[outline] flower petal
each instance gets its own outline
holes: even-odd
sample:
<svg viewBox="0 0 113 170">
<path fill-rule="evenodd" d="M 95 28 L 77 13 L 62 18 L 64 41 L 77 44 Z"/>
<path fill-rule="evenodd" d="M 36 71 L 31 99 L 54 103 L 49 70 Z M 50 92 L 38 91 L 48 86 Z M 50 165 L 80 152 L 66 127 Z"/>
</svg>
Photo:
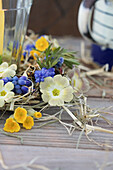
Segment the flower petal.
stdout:
<svg viewBox="0 0 113 170">
<path fill-rule="evenodd" d="M 8 63 L 7 62 L 3 62 L 0 66 L 0 68 L 3 67 L 4 68 L 8 68 Z"/>
<path fill-rule="evenodd" d="M 14 70 L 14 71 L 17 70 L 17 65 L 15 64 L 11 64 L 13 65 L 9 66 L 9 69 Z"/>
<path fill-rule="evenodd" d="M 8 90 L 9 91 L 14 89 L 14 84 L 11 82 L 9 82 L 5 84 L 4 88 Z"/>
<path fill-rule="evenodd" d="M 57 98 L 52 98 L 49 100 L 49 104 L 52 106 L 60 106 L 64 105 L 64 101 L 60 98 L 59 97 Z"/>
<path fill-rule="evenodd" d="M 71 82 L 72 85 L 75 89 L 80 90 L 82 87 L 83 83 L 81 79 L 79 78 L 74 77 Z"/>
<path fill-rule="evenodd" d="M 66 102 L 70 102 L 73 98 L 73 93 L 72 95 L 73 91 L 73 89 L 70 85 L 69 87 L 67 87 L 62 90 L 60 95 L 62 99 Z"/>
<path fill-rule="evenodd" d="M 45 78 L 44 82 L 41 82 L 40 85 L 40 90 L 42 93 L 42 90 L 47 90 L 52 89 L 50 88 L 54 86 L 54 82 L 52 77 L 48 77 L 46 78 Z"/>
<path fill-rule="evenodd" d="M 55 84 L 56 84 L 61 87 L 63 88 L 69 86 L 69 80 L 65 77 L 60 76 L 62 75 L 55 75 L 57 76 L 53 76 L 55 77 L 53 78 L 55 82 Z"/>
<path fill-rule="evenodd" d="M 5 96 L 5 101 L 8 103 L 10 103 L 12 100 L 14 96 L 14 92 L 10 92 L 6 94 L 8 95 Z"/>
<path fill-rule="evenodd" d="M 49 101 L 51 97 L 49 92 L 47 91 L 43 91 L 42 98 L 44 102 L 48 102 Z"/>
<path fill-rule="evenodd" d="M 0 98 L 0 107 L 3 107 L 5 103 L 4 100 L 4 98 Z"/>
<path fill-rule="evenodd" d="M 3 79 L 5 77 L 12 77 L 17 73 L 15 71 L 8 68 L 9 69 L 6 69 L 2 74 Z"/>
<path fill-rule="evenodd" d="M 83 94 L 84 93 L 87 92 L 90 88 L 89 82 L 86 78 L 82 78 L 82 86 L 80 90 Z"/>
<path fill-rule="evenodd" d="M 0 80 L 0 92 L 2 90 L 4 83 L 4 81 L 2 80 Z"/>
</svg>

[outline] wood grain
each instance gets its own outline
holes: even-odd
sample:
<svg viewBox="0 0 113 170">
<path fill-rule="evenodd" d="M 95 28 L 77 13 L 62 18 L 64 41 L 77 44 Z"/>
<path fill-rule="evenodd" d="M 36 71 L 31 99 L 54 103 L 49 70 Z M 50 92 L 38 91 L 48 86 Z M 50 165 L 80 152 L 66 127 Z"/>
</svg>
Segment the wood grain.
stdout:
<svg viewBox="0 0 113 170">
<path fill-rule="evenodd" d="M 96 166 L 99 165 L 99 167 L 105 166 L 104 170 L 111 170 L 113 169 L 113 165 L 105 167 L 108 162 L 113 162 L 112 156 L 113 158 L 113 152 L 106 151 L 88 150 L 79 149 L 79 150 L 64 148 L 41 147 L 27 146 L 18 146 L 18 147 L 14 145 L 13 146 L 9 145 L 0 145 L 0 150 L 2 153 L 5 164 L 9 166 L 27 163 L 27 164 L 33 159 L 37 157 L 37 159 L 34 164 L 42 165 L 50 169 L 51 170 L 87 170 L 85 169 L 92 170 L 96 170 L 100 169 Z M 18 168 L 18 170 L 22 170 L 25 168 Z M 2 169 L 0 165 L 0 170 L 2 170 Z"/>
<path fill-rule="evenodd" d="M 10 137 L 5 135 L 0 132 L 0 151 L 2 152 L 5 163 L 10 166 L 11 165 L 19 164 L 23 163 L 27 163 L 36 157 L 38 157 L 35 164 L 39 164 L 44 166 L 52 170 L 97 170 L 95 169 L 103 170 L 101 169 L 108 170 L 113 170 L 113 163 L 109 166 L 106 167 L 107 163 L 113 161 L 113 135 L 105 133 L 93 132 L 88 136 L 96 141 L 91 143 L 87 138 L 85 134 L 82 135 L 78 149 L 76 149 L 78 138 L 80 134 L 80 131 L 76 130 L 71 137 L 66 130 L 59 122 L 52 124 L 38 129 L 39 123 L 35 123 L 35 126 L 30 130 L 21 129 L 18 135 L 23 137 L 24 142 L 22 146 L 19 139 Z M 87 94 L 88 96 L 88 103 L 91 108 L 101 108 L 106 107 L 113 106 L 112 93 L 113 95 L 112 89 L 108 92 L 111 96 L 111 98 L 102 98 L 102 93 L 95 88 Z M 60 40 L 61 46 L 67 48 L 71 50 L 75 50 L 80 51 L 80 46 L 81 40 L 76 39 L 72 38 L 64 38 Z M 102 127 L 113 131 L 113 124 L 109 125 L 101 119 L 99 119 L 98 124 Z M 62 120 L 66 122 L 72 122 L 71 118 L 65 111 L 62 115 Z M 53 114 L 59 110 L 59 108 L 56 107 L 48 109 L 44 111 L 49 114 Z M 107 118 L 113 122 L 113 109 L 110 110 L 111 115 L 103 115 Z M 0 119 L 0 128 L 3 128 L 5 121 Z M 95 142 L 97 142 L 105 145 L 99 147 Z M 5 116 L 6 118 L 11 114 L 8 112 Z M 112 148 L 107 148 L 106 144 L 112 146 Z M 77 111 L 72 108 L 73 113 Z M 0 165 L 0 170 L 4 169 Z M 17 168 L 21 170 L 25 168 Z M 98 163 L 100 166 L 96 167 Z M 95 124 L 95 119 L 94 122 Z"/>
<path fill-rule="evenodd" d="M 40 124 L 39 123 L 35 123 L 35 125 L 32 130 L 28 130 L 22 129 L 21 130 L 18 134 L 18 135 L 22 136 L 24 141 L 24 145 L 31 146 L 51 147 L 64 148 L 76 148 L 77 141 L 80 134 L 80 131 L 76 130 L 71 137 L 69 135 L 66 130 L 59 122 L 55 123 L 50 125 L 48 125 L 39 129 L 36 127 Z M 108 144 L 112 146 L 113 148 L 113 135 L 100 132 L 94 132 L 88 136 L 90 137 L 90 138 L 95 140 L 96 142 L 104 144 Z M 96 144 L 93 142 L 88 141 L 88 140 L 85 135 L 84 133 L 80 142 L 79 147 L 81 149 L 89 149 L 102 150 L 107 148 L 105 146 L 101 147 Z M 97 107 L 95 108 L 102 107 L 107 107 L 112 105 L 112 100 L 106 99 L 90 98 L 88 102 L 89 104 L 92 108 Z M 0 144 L 16 145 L 20 145 L 21 144 L 19 140 L 15 138 L 11 138 L 11 137 L 0 134 Z M 111 125 L 109 126 L 106 122 L 101 119 L 98 122 L 101 127 L 111 130 L 113 130 L 113 125 Z M 67 121 L 71 122 L 73 120 L 67 115 L 68 114 L 64 112 L 62 118 L 63 120 L 67 122 Z M 57 107 L 55 110 L 54 110 L 53 108 L 46 111 L 51 114 L 54 113 L 52 112 L 58 109 Z M 113 116 L 104 115 L 107 117 L 105 118 L 109 118 L 113 123 Z M 3 125 L 4 121 L 2 119 L 2 123 L 0 124 L 0 128 L 4 126 Z M 110 150 L 113 150 L 111 147 Z"/>
</svg>

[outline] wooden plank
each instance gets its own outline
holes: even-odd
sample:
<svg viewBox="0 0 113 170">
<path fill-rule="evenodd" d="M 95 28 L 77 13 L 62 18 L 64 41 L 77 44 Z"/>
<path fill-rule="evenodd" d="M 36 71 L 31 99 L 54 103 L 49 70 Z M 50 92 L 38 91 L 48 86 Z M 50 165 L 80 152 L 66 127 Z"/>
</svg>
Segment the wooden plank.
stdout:
<svg viewBox="0 0 113 170">
<path fill-rule="evenodd" d="M 24 143 L 24 147 L 25 145 L 32 146 L 50 147 L 65 148 L 76 148 L 77 141 L 80 134 L 80 131 L 76 130 L 73 134 L 72 136 L 69 136 L 66 130 L 61 124 L 57 123 L 52 124 L 45 127 L 43 127 L 39 129 L 37 129 L 37 127 L 39 124 L 40 123 L 35 123 L 35 125 L 32 130 L 27 130 L 23 129 L 18 133 L 17 134 L 23 137 Z M 99 132 L 92 132 L 94 133 L 90 134 L 90 138 L 94 139 L 96 142 L 104 144 L 108 144 L 112 146 L 113 148 L 113 135 Z M 105 107 L 112 106 L 112 100 L 107 99 L 91 98 L 88 101 L 89 105 L 93 108 Z M 105 146 L 101 147 L 96 144 L 92 142 L 89 142 L 84 133 L 80 142 L 79 147 L 81 149 L 95 149 L 99 150 L 107 148 Z M 20 145 L 20 141 L 18 139 L 9 137 L 4 135 L 0 133 L 0 144 L 19 145 Z M 110 126 L 101 119 L 98 122 L 101 127 L 111 130 L 113 130 L 113 125 L 110 125 Z M 67 122 L 67 121 L 71 122 L 72 119 L 66 114 L 68 113 L 63 113 L 63 120 Z M 112 116 L 107 115 L 106 117 L 110 119 L 113 123 L 113 116 L 111 115 Z M 46 111 L 52 114 L 53 110 L 56 111 L 53 108 Z M 1 129 L 3 127 L 3 123 L 5 121 L 2 121 L 2 123 L 0 125 Z M 109 150 L 113 150 L 112 148 Z"/>
<path fill-rule="evenodd" d="M 42 165 L 51 170 L 76 170 L 81 169 L 79 170 L 84 170 L 88 169 L 93 170 L 99 169 L 99 166 L 97 169 L 97 164 L 102 167 L 106 170 L 112 170 L 113 168 L 113 164 L 110 166 L 106 167 L 106 163 L 113 162 L 112 156 L 113 158 L 113 152 L 105 151 L 84 150 L 80 149 L 79 150 L 73 149 L 58 148 L 46 147 L 36 147 L 30 146 L 32 147 L 24 146 L 20 146 L 0 145 L 0 150 L 3 156 L 4 161 L 7 166 L 18 165 L 28 163 L 35 158 L 37 158 L 34 164 Z M 22 168 L 18 168 L 18 170 L 23 170 L 24 168 L 20 167 Z M 0 165 L 0 169 L 2 170 L 2 168 Z M 103 167 L 105 166 L 106 168 Z"/>
</svg>

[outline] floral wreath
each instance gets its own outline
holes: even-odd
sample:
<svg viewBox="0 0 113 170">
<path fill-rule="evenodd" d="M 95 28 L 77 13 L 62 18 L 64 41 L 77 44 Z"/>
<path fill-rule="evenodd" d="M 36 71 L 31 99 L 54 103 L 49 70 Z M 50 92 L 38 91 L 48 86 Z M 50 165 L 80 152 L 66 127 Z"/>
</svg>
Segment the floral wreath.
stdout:
<svg viewBox="0 0 113 170">
<path fill-rule="evenodd" d="M 80 71 L 78 68 L 79 62 L 75 56 L 76 52 L 71 52 L 66 49 L 61 48 L 57 40 L 47 35 L 43 35 L 33 40 L 36 35 L 32 34 L 31 35 L 24 44 L 24 49 L 21 58 L 21 64 L 19 69 L 16 64 L 9 64 L 9 66 L 7 62 L 2 62 L 3 56 L 0 59 L 1 63 L 0 68 L 0 106 L 3 111 L 1 118 L 6 112 L 10 110 L 12 114 L 7 118 L 2 131 L 5 135 L 10 135 L 10 133 L 19 132 L 21 128 L 30 129 L 34 126 L 35 120 L 37 120 L 42 123 L 40 126 L 41 127 L 49 123 L 52 123 L 57 121 L 61 123 L 67 130 L 69 134 L 72 134 L 75 129 L 81 130 L 81 134 L 85 131 L 86 136 L 93 131 L 98 131 L 105 132 L 113 134 L 113 131 L 102 128 L 98 126 L 94 126 L 92 119 L 100 117 L 109 122 L 111 122 L 105 118 L 100 114 L 99 114 L 97 109 L 91 109 L 87 104 L 87 97 L 83 94 L 88 91 L 90 87 L 89 82 L 84 76 L 81 77 Z M 46 108 L 53 106 L 59 106 L 59 112 L 55 113 L 53 116 L 43 112 Z M 70 115 L 73 120 L 73 123 L 67 123 L 62 121 L 61 116 L 64 110 Z M 75 109 L 74 111 L 72 111 L 73 107 Z M 44 124 L 43 122 L 48 122 Z M 35 100 L 35 103 L 32 102 Z M 17 69 L 19 70 L 17 73 Z M 77 110 L 76 114 L 75 110 Z M 15 137 L 19 137 L 15 135 Z"/>
</svg>

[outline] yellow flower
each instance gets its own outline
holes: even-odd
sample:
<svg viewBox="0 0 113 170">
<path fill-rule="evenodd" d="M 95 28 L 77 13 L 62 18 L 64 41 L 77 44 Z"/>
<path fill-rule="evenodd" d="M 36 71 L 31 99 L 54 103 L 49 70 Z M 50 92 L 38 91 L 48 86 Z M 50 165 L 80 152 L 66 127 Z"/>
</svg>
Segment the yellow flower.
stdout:
<svg viewBox="0 0 113 170">
<path fill-rule="evenodd" d="M 45 51 L 49 46 L 49 44 L 47 40 L 43 37 L 39 38 L 36 42 L 36 46 L 35 44 L 37 50 L 41 51 Z"/>
<path fill-rule="evenodd" d="M 41 118 L 42 116 L 43 115 L 39 112 L 35 112 L 34 115 L 35 118 Z"/>
<path fill-rule="evenodd" d="M 23 122 L 23 127 L 27 129 L 31 129 L 34 125 L 34 121 L 32 117 L 31 116 L 27 116 L 26 120 Z"/>
<path fill-rule="evenodd" d="M 16 110 L 15 108 L 14 117 L 18 123 L 22 123 L 26 120 L 27 114 L 27 113 L 26 109 L 18 107 Z"/>
<path fill-rule="evenodd" d="M 12 118 L 8 118 L 6 121 L 5 125 L 4 126 L 3 130 L 7 132 L 11 132 L 11 133 L 20 131 L 20 127 L 18 123 Z"/>
<path fill-rule="evenodd" d="M 64 105 L 64 102 L 70 102 L 73 98 L 73 89 L 69 84 L 69 80 L 65 77 L 60 76 L 62 75 L 58 75 L 54 76 L 54 78 L 50 77 L 45 78 L 44 82 L 41 82 L 40 85 L 40 90 L 43 94 L 42 93 L 42 98 L 44 102 L 48 102 L 51 106 L 60 106 Z"/>
<path fill-rule="evenodd" d="M 41 56 L 41 53 L 39 51 L 33 50 L 31 51 L 30 52 L 30 56 L 31 56 L 35 59 L 33 60 L 37 60 L 38 59 L 36 58 Z"/>
<path fill-rule="evenodd" d="M 37 118 L 41 118 L 42 116 L 43 115 L 39 112 L 38 112 L 35 110 L 31 108 L 32 109 L 27 110 L 29 116 L 31 116 Z"/>
</svg>

